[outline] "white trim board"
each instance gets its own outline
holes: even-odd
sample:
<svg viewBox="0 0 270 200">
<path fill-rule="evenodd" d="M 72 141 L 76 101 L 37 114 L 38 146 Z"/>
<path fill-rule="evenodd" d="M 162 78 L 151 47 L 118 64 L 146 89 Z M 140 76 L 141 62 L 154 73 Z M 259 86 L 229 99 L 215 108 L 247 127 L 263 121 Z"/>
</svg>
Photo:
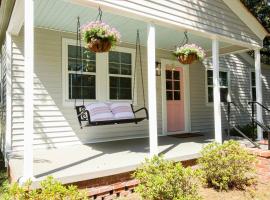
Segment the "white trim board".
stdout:
<svg viewBox="0 0 270 200">
<path fill-rule="evenodd" d="M 178 61 L 165 59 L 161 59 L 161 84 L 162 104 L 162 129 L 163 135 L 167 135 L 174 132 L 168 132 L 167 129 L 167 113 L 166 86 L 166 79 L 165 74 L 166 66 L 167 64 L 171 65 L 173 64 L 176 66 L 182 67 L 183 69 L 183 74 L 184 90 L 184 105 L 185 125 L 185 130 L 176 133 L 184 133 L 189 132 L 191 131 L 191 127 L 190 108 L 190 90 L 189 71 L 189 65 L 184 65 L 179 63 Z"/>
<path fill-rule="evenodd" d="M 96 53 L 96 72 L 94 73 L 96 77 L 96 100 L 85 100 L 85 103 L 89 103 L 99 101 L 122 102 L 128 102 L 132 103 L 132 100 L 110 100 L 109 95 L 109 75 L 108 68 L 109 64 L 108 63 L 108 53 Z M 68 70 L 67 66 L 68 56 L 68 45 L 76 45 L 76 40 L 67 38 L 62 38 L 62 95 L 62 102 L 64 106 L 74 106 L 74 99 L 68 99 Z M 135 79 L 135 83 L 134 82 L 135 58 L 135 49 L 131 48 L 121 47 L 117 46 L 112 49 L 112 51 L 125 52 L 132 54 L 132 73 L 131 77 L 132 83 L 132 90 L 133 88 L 133 84 L 135 84 L 134 87 L 135 87 L 133 101 L 133 105 L 137 106 L 137 82 L 141 79 L 138 79 L 136 75 Z M 82 104 L 82 100 L 77 99 L 78 106 Z M 82 44 L 83 46 L 86 44 Z"/>
</svg>

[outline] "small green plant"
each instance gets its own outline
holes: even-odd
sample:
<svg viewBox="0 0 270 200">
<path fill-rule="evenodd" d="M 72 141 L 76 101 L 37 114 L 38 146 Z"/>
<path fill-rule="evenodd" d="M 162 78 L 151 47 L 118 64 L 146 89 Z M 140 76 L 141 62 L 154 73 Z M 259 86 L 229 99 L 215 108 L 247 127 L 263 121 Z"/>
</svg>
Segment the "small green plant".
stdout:
<svg viewBox="0 0 270 200">
<path fill-rule="evenodd" d="M 47 179 L 41 182 L 41 188 L 39 189 L 35 189 L 31 190 L 30 188 L 31 184 L 31 181 L 26 182 L 23 186 L 21 186 L 17 183 L 11 185 L 7 184 L 4 187 L 4 194 L 0 197 L 4 200 L 88 200 L 86 192 L 82 191 L 79 191 L 77 187 L 75 186 L 69 185 L 71 186 L 65 186 L 51 177 L 48 177 Z"/>
<path fill-rule="evenodd" d="M 223 143 L 225 144 L 212 143 L 203 148 L 201 153 L 202 157 L 198 161 L 201 168 L 201 174 L 203 178 L 208 185 L 220 190 L 227 190 L 232 188 L 243 189 L 255 183 L 256 181 L 255 171 L 256 157 L 252 155 L 246 150 L 240 146 L 238 142 L 231 140 Z"/>
<path fill-rule="evenodd" d="M 156 156 L 152 159 L 146 159 L 141 168 L 137 169 L 134 174 L 134 178 L 140 181 L 140 184 L 135 188 L 135 192 L 141 195 L 142 199 L 153 200 L 200 200 L 201 198 L 198 194 L 198 185 L 196 179 L 196 175 L 194 171 L 190 168 L 184 168 L 181 163 L 174 163 L 171 161 L 167 161 L 160 157 Z"/>
</svg>

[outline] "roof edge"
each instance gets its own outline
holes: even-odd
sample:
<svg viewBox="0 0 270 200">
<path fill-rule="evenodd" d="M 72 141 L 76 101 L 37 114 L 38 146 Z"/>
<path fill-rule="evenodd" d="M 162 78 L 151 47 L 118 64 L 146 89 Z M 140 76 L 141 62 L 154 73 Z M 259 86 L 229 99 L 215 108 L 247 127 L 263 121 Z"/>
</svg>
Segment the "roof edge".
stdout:
<svg viewBox="0 0 270 200">
<path fill-rule="evenodd" d="M 267 36 L 270 36 L 270 34 L 268 31 L 258 20 L 248 9 L 240 0 L 223 0 L 224 3 L 241 19 L 251 30 L 253 32 L 262 40 Z"/>
</svg>

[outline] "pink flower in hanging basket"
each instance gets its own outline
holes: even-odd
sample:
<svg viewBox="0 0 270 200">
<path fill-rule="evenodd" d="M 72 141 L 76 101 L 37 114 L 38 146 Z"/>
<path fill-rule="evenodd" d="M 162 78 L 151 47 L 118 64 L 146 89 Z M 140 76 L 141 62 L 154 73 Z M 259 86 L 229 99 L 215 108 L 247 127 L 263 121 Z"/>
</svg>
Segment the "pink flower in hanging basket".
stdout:
<svg viewBox="0 0 270 200">
<path fill-rule="evenodd" d="M 121 35 L 120 34 L 115 28 L 110 26 L 104 22 L 100 21 L 93 21 L 86 24 L 81 27 L 81 31 L 83 36 L 84 41 L 87 43 L 94 39 L 99 40 L 105 40 L 111 43 L 111 46 L 115 46 L 118 42 L 120 42 Z"/>
</svg>

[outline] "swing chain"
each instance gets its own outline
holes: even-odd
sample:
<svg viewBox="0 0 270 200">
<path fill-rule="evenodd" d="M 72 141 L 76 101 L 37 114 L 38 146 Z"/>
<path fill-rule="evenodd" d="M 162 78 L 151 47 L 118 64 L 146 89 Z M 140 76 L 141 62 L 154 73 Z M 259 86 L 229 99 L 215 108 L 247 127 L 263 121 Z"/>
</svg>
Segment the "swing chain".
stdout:
<svg viewBox="0 0 270 200">
<path fill-rule="evenodd" d="M 75 66 L 76 64 L 75 73 L 75 78 L 77 81 L 78 77 L 78 71 L 80 71 L 80 83 L 82 87 L 82 83 L 83 65 L 83 53 L 81 39 L 80 21 L 80 17 L 78 15 L 77 20 L 77 27 L 76 44 L 76 57 Z M 83 101 L 83 106 L 84 104 L 84 98 L 83 93 L 83 89 L 81 86 L 81 93 L 80 97 Z M 75 101 L 74 103 L 76 108 L 77 98 L 75 95 Z"/>
<path fill-rule="evenodd" d="M 101 22 L 102 21 L 102 17 L 103 13 L 99 5 L 98 12 L 98 16 L 97 14 L 96 21 L 100 20 L 99 21 Z"/>
<path fill-rule="evenodd" d="M 142 86 L 143 98 L 144 108 L 145 106 L 145 98 L 144 83 L 143 76 L 142 63 L 141 50 L 140 37 L 139 30 L 137 30 L 136 45 L 136 55 L 134 71 L 133 84 L 133 92 L 132 96 L 133 98 L 132 102 L 134 103 L 135 86 L 136 77 L 137 65 L 138 60 L 137 58 L 139 53 L 139 60 L 140 68 L 141 78 Z"/>
<path fill-rule="evenodd" d="M 182 41 L 177 47 L 179 47 L 184 46 L 184 45 L 189 43 L 188 33 L 186 30 L 184 33 L 184 37 Z"/>
</svg>

